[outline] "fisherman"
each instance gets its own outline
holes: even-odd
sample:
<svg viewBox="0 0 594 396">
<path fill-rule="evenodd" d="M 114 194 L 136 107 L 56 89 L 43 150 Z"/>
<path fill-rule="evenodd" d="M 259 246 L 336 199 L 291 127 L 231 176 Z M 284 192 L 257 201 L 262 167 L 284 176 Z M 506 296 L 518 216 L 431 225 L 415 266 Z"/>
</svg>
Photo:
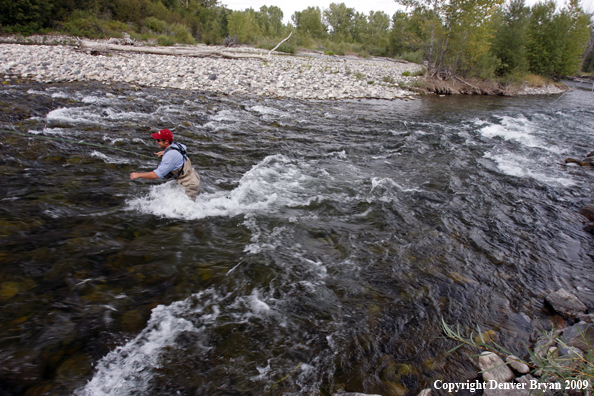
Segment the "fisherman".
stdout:
<svg viewBox="0 0 594 396">
<path fill-rule="evenodd" d="M 147 179 L 154 179 L 173 178 L 184 187 L 187 195 L 194 201 L 198 195 L 200 184 L 200 179 L 198 174 L 192 166 L 186 152 L 186 146 L 179 143 L 173 143 L 173 135 L 171 131 L 167 129 L 163 129 L 151 135 L 156 141 L 161 151 L 154 154 L 163 158 L 157 168 L 153 171 L 144 173 L 134 172 L 130 174 L 130 179 L 133 180 L 140 178 Z"/>
</svg>

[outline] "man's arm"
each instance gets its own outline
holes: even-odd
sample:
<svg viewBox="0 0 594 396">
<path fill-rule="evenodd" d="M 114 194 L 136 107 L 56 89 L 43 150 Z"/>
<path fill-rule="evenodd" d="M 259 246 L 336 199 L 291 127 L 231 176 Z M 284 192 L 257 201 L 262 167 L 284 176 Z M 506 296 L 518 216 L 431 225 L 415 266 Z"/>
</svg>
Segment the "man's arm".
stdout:
<svg viewBox="0 0 594 396">
<path fill-rule="evenodd" d="M 133 180 L 140 178 L 147 179 L 157 179 L 159 178 L 155 172 L 153 171 L 149 172 L 142 173 L 138 172 L 134 172 L 130 174 L 130 179 Z"/>
</svg>

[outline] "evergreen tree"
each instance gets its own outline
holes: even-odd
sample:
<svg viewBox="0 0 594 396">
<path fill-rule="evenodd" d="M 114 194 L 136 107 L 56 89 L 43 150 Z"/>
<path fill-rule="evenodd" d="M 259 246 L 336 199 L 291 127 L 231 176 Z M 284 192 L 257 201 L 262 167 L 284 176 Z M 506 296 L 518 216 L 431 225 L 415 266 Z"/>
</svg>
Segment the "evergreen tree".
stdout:
<svg viewBox="0 0 594 396">
<path fill-rule="evenodd" d="M 524 0 L 513 0 L 502 9 L 495 23 L 495 29 L 496 31 L 492 47 L 492 51 L 496 57 L 500 60 L 500 64 L 497 70 L 497 75 L 507 75 L 518 72 L 521 73 L 527 71 L 528 67 L 528 63 L 526 55 L 527 29 L 527 24 L 530 13 L 530 8 L 525 6 Z"/>
<path fill-rule="evenodd" d="M 554 1 L 551 0 L 534 5 L 531 10 L 532 14 L 529 21 L 528 30 L 527 56 L 530 70 L 534 73 L 556 77 L 572 74 L 578 71 L 581 65 L 581 57 L 585 50 L 588 42 L 590 18 L 580 7 L 577 0 L 570 0 L 566 7 L 560 12 L 556 12 L 556 5 Z"/>
</svg>

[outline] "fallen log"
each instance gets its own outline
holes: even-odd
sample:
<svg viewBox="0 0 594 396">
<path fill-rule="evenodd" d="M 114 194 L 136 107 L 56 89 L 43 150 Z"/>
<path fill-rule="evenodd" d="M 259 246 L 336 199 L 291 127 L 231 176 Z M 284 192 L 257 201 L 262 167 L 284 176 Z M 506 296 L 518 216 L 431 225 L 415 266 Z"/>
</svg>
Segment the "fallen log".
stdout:
<svg viewBox="0 0 594 396">
<path fill-rule="evenodd" d="M 110 44 L 102 44 L 81 40 L 78 47 L 79 51 L 89 51 L 93 53 L 127 52 L 160 55 L 182 56 L 191 57 L 218 57 L 230 59 L 253 58 L 255 59 L 266 60 L 266 58 L 260 55 L 240 53 L 232 53 L 215 50 L 201 50 L 185 47 L 159 47 L 137 46 L 129 46 Z"/>
</svg>

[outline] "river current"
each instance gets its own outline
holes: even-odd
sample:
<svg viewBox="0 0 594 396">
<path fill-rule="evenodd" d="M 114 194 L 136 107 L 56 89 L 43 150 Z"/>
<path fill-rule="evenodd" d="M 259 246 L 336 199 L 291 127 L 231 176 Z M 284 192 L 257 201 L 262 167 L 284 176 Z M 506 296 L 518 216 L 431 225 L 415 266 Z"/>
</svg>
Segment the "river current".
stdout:
<svg viewBox="0 0 594 396">
<path fill-rule="evenodd" d="M 585 220 L 577 211 L 592 203 L 594 170 L 564 164 L 565 157 L 581 157 L 594 149 L 594 101 L 592 92 L 577 90 L 563 95 L 523 97 L 422 97 L 415 100 L 302 101 L 209 95 L 175 90 L 144 89 L 96 84 L 62 85 L 21 84 L 0 87 L 0 129 L 21 133 L 0 133 L 0 391 L 7 395 L 39 395 L 51 390 L 57 395 L 330 395 L 342 389 L 384 395 L 415 395 L 438 379 L 457 382 L 476 378 L 476 370 L 465 352 L 446 353 L 456 344 L 442 336 L 441 322 L 459 326 L 466 333 L 494 329 L 500 343 L 524 357 L 524 344 L 556 320 L 544 303 L 545 295 L 563 286 L 587 302 L 594 302 L 593 236 L 583 230 Z M 202 180 L 201 195 L 192 203 L 175 181 L 129 181 L 131 171 L 151 171 L 158 164 L 151 132 L 169 128 L 185 146 Z"/>
</svg>

